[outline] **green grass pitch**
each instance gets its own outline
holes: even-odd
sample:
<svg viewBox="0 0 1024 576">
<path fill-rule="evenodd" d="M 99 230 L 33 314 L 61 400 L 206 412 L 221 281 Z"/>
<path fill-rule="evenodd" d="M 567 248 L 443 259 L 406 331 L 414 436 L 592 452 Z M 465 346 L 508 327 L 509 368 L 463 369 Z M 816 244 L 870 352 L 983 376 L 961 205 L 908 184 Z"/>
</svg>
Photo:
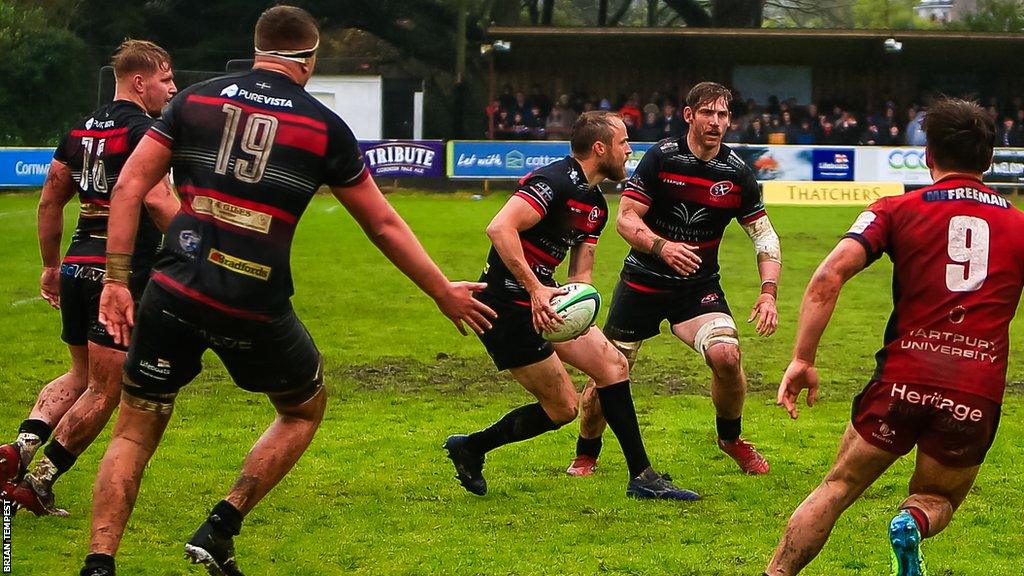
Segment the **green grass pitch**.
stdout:
<svg viewBox="0 0 1024 576">
<path fill-rule="evenodd" d="M 624 497 L 627 470 L 610 434 L 597 476 L 575 480 L 562 474 L 574 450 L 576 425 L 491 453 L 485 471 L 492 491 L 482 499 L 464 492 L 439 446 L 448 434 L 479 429 L 530 398 L 507 375 L 496 373 L 475 337 L 460 337 L 429 301 L 384 260 L 333 198 L 320 196 L 311 203 L 294 244 L 295 307 L 325 355 L 331 401 L 322 429 L 297 467 L 248 518 L 236 543 L 240 566 L 250 575 L 434 574 L 465 575 L 619 574 L 760 575 L 792 510 L 819 481 L 832 461 L 854 394 L 866 383 L 890 308 L 890 263 L 883 259 L 848 285 L 818 357 L 824 392 L 821 403 L 793 422 L 774 403 L 774 391 L 789 358 L 800 297 L 813 269 L 857 215 L 858 208 L 770 208 L 782 239 L 785 265 L 780 293 L 780 329 L 766 340 L 741 323 L 745 364 L 750 383 L 744 430 L 773 463 L 770 476 L 744 477 L 715 447 L 707 371 L 697 355 L 666 334 L 646 344 L 633 374 L 635 399 L 648 448 L 656 467 L 706 498 L 693 504 L 635 502 Z M 273 417 L 264 398 L 235 389 L 217 360 L 210 355 L 204 373 L 180 395 L 175 416 L 149 468 L 118 559 L 120 575 L 145 576 L 200 574 L 182 561 L 182 544 L 233 482 L 245 453 Z M 0 195 L 0 311 L 0 439 L 11 439 L 42 385 L 65 369 L 68 355 L 59 338 L 59 315 L 37 298 L 39 266 L 34 211 L 37 195 Z M 1012 328 L 1011 384 L 997 441 L 972 493 L 948 530 L 924 545 L 933 575 L 1018 574 L 1024 562 L 1021 517 L 1022 407 L 1024 322 Z M 19 514 L 13 522 L 13 574 L 76 574 L 87 548 L 92 479 L 109 437 L 109 428 L 57 485 L 58 503 L 73 513 L 67 520 Z M 471 201 L 469 194 L 437 195 L 398 193 L 389 197 L 451 278 L 476 279 L 488 245 L 483 229 L 506 195 Z M 833 576 L 887 574 L 886 523 L 905 493 L 911 462 L 901 460 L 842 517 L 822 554 L 804 573 Z M 722 251 L 723 282 L 736 317 L 745 320 L 758 289 L 752 245 L 737 226 L 730 226 Z M 609 296 L 626 249 L 611 225 L 599 245 L 595 282 Z M 77 212 L 72 204 L 65 220 L 70 231 Z"/>
</svg>

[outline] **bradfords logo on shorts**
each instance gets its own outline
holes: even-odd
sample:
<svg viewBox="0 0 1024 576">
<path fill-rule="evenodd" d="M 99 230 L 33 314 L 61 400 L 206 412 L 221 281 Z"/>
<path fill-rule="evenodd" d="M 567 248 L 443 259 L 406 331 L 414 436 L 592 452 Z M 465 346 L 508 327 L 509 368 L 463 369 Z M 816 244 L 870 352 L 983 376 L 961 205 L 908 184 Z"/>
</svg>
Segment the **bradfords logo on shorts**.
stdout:
<svg viewBox="0 0 1024 576">
<path fill-rule="evenodd" d="M 215 249 L 211 249 L 208 255 L 208 261 L 216 265 L 240 274 L 266 281 L 269 277 L 271 271 L 271 267 L 232 256 Z"/>
<path fill-rule="evenodd" d="M 383 176 L 398 177 L 415 176 L 438 177 L 443 176 L 443 150 L 441 141 L 373 141 L 360 143 L 366 163 L 373 176 Z"/>
</svg>

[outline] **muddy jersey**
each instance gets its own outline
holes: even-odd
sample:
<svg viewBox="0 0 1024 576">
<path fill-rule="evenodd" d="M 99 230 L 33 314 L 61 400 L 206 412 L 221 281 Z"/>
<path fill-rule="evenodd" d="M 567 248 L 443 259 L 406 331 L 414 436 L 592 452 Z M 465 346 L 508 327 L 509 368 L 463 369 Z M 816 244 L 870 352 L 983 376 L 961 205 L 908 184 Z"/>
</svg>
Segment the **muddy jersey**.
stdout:
<svg viewBox="0 0 1024 576">
<path fill-rule="evenodd" d="M 68 167 L 77 190 L 81 207 L 77 225 L 63 262 L 67 265 L 105 266 L 105 259 L 110 196 L 125 162 L 154 121 L 135 103 L 123 100 L 116 100 L 98 109 L 77 124 L 63 139 L 54 154 L 54 159 Z M 133 274 L 147 275 L 154 262 L 161 237 L 160 233 L 144 208 L 141 213 L 132 262 Z"/>
<path fill-rule="evenodd" d="M 884 346 L 876 355 L 877 365 L 875 379 L 899 383 L 913 383 L 961 390 L 1000 402 L 1004 391 L 1009 349 L 1008 326 L 1016 311 L 1024 282 L 1024 213 L 977 180 L 960 176 L 944 179 L 931 186 L 901 196 L 879 199 L 860 215 L 846 236 L 863 244 L 870 262 L 887 253 L 893 261 L 893 291 L 894 309 L 885 332 Z"/>
<path fill-rule="evenodd" d="M 254 70 L 208 80 L 177 94 L 147 135 L 172 150 L 172 174 L 182 200 L 182 209 L 169 226 L 163 250 L 152 279 L 172 292 L 239 318 L 262 319 L 289 309 L 293 288 L 290 270 L 290 249 L 296 225 L 319 186 L 354 186 L 368 177 L 358 145 L 350 129 L 338 116 L 286 76 L 272 71 Z"/>
<path fill-rule="evenodd" d="M 640 288 L 676 288 L 711 281 L 717 281 L 719 277 L 718 250 L 726 227 L 733 218 L 744 224 L 752 222 L 765 215 L 760 188 L 752 170 L 725 144 L 721 145 L 719 153 L 709 161 L 703 161 L 690 151 L 685 136 L 663 140 L 646 152 L 624 189 L 622 196 L 643 203 L 648 209 L 642 220 L 653 233 L 669 241 L 685 243 L 695 247 L 702 264 L 689 276 L 681 276 L 657 256 L 633 249 L 627 254 L 622 272 L 622 279 Z"/>
<path fill-rule="evenodd" d="M 580 164 L 571 155 L 532 172 L 521 180 L 514 195 L 528 202 L 541 216 L 541 220 L 528 230 L 522 231 L 519 235 L 526 261 L 540 282 L 548 286 L 558 286 L 553 277 L 555 269 L 566 257 L 571 247 L 582 243 L 595 244 L 607 221 L 608 211 L 606 202 L 599 188 L 590 186 Z M 521 301 L 529 301 L 529 295 L 504 264 L 493 245 L 488 255 L 486 267 L 481 280 L 488 283 L 487 291 Z"/>
</svg>

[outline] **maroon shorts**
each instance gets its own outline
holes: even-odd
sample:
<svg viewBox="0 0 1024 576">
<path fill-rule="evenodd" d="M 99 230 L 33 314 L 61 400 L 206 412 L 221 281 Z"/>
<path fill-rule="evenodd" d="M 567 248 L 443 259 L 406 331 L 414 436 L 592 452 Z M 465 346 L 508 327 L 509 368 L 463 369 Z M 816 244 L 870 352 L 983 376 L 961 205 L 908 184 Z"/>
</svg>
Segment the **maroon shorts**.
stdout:
<svg viewBox="0 0 1024 576">
<path fill-rule="evenodd" d="M 980 465 L 994 440 L 1000 417 L 1001 405 L 987 398 L 955 390 L 916 384 L 897 384 L 872 380 L 854 400 L 851 418 L 854 427 L 865 441 L 890 453 L 905 455 L 917 444 L 919 450 L 947 466 L 961 468 Z"/>
</svg>

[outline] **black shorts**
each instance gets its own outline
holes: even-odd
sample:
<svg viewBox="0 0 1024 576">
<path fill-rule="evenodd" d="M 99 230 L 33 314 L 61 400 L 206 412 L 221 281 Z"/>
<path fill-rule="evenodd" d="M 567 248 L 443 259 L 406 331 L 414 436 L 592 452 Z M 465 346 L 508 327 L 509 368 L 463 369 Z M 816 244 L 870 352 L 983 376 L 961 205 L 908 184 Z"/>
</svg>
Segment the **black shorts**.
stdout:
<svg viewBox="0 0 1024 576">
<path fill-rule="evenodd" d="M 98 319 L 99 305 L 105 274 L 105 265 L 99 264 L 62 263 L 61 267 L 60 286 L 60 298 L 62 325 L 61 339 L 67 344 L 78 346 L 91 342 L 106 347 L 123 351 L 128 349 L 116 344 Z M 128 284 L 137 307 L 148 279 L 148 270 L 145 276 L 133 276 Z"/>
<path fill-rule="evenodd" d="M 530 302 L 521 302 L 505 296 L 484 292 L 477 292 L 474 297 L 493 309 L 499 316 L 493 321 L 491 329 L 478 336 L 484 345 L 498 370 L 503 370 L 525 366 L 544 360 L 555 353 L 551 343 L 540 336 L 533 327 Z"/>
<path fill-rule="evenodd" d="M 717 280 L 678 289 L 653 289 L 620 279 L 614 291 L 603 331 L 608 339 L 623 342 L 635 342 L 644 340 L 659 334 L 661 322 L 667 320 L 672 326 L 707 313 L 723 313 L 732 316 L 723 291 Z"/>
<path fill-rule="evenodd" d="M 209 348 L 220 358 L 236 384 L 245 390 L 265 393 L 292 404 L 304 402 L 316 394 L 322 381 L 322 358 L 310 335 L 293 311 L 289 310 L 268 320 L 237 319 L 173 294 L 152 282 L 143 296 L 125 365 L 125 390 L 133 396 L 152 401 L 167 401 L 201 372 L 201 356 Z"/>
</svg>

